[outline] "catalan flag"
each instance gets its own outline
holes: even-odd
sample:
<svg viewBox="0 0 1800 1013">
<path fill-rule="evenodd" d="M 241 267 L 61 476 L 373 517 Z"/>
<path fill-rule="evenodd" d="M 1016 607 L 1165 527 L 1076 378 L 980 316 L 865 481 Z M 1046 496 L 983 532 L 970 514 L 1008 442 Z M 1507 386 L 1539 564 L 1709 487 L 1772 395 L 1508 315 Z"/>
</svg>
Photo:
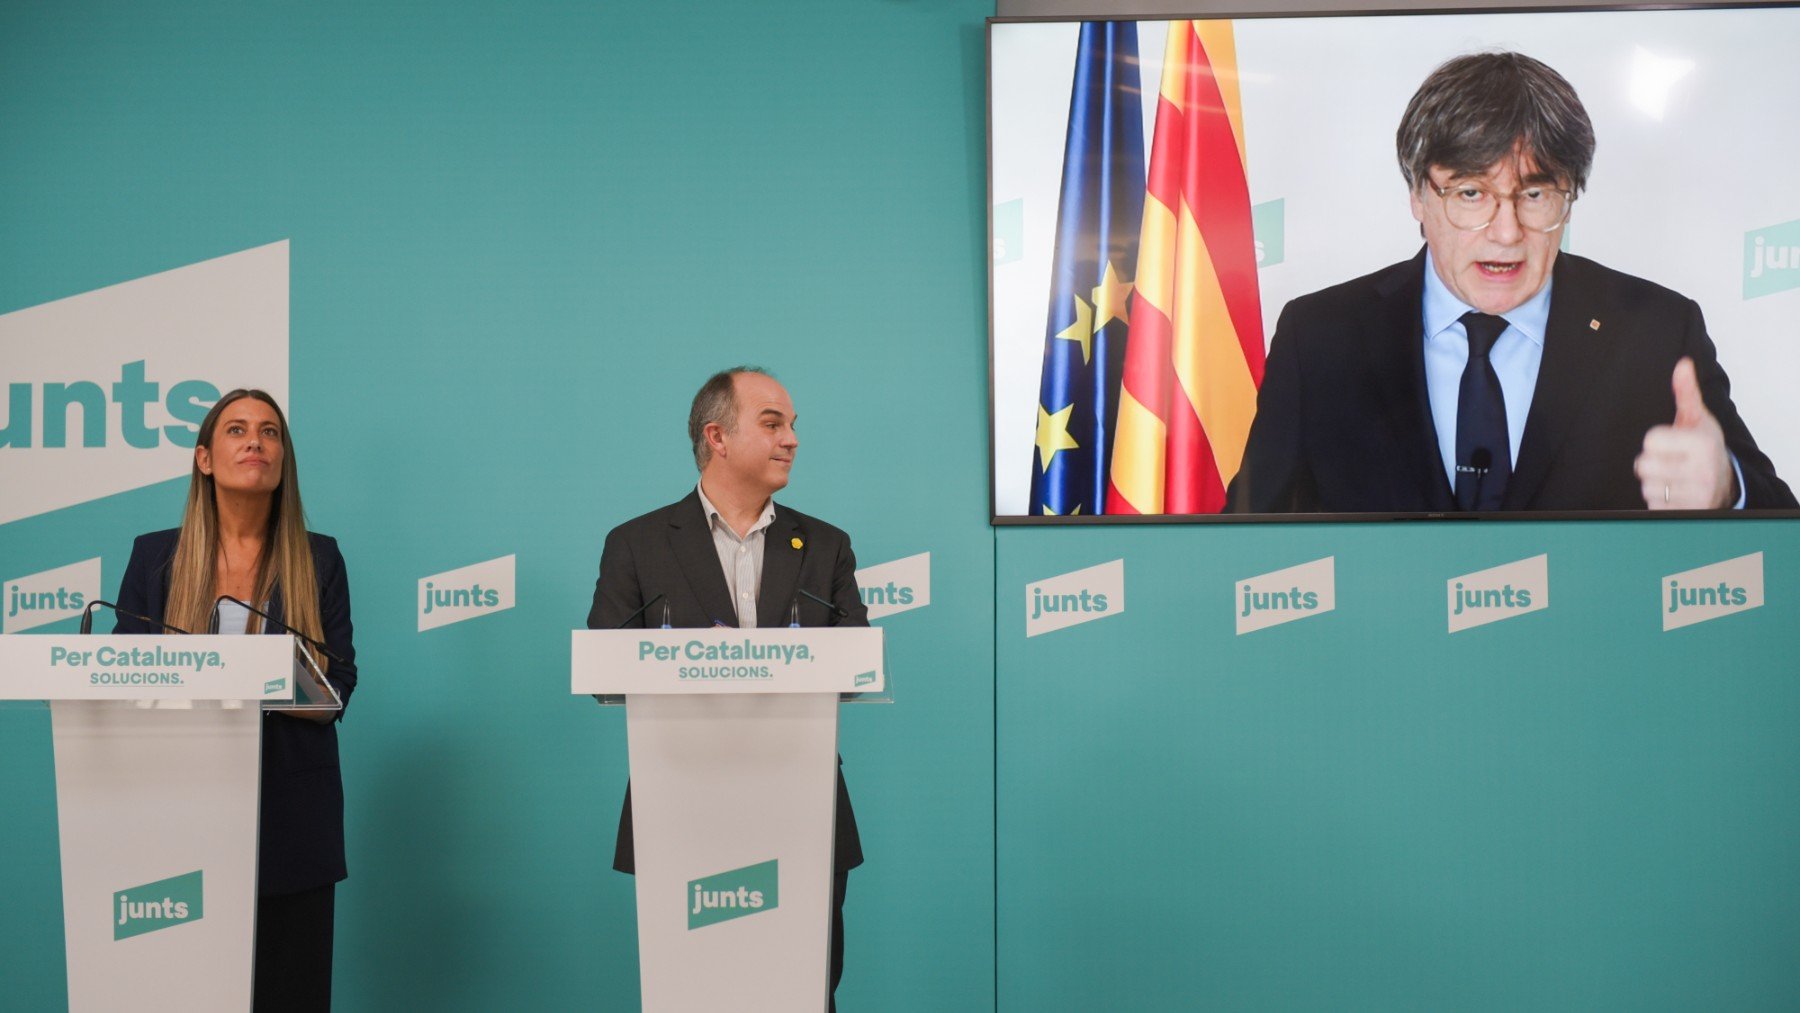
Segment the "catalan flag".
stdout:
<svg viewBox="0 0 1800 1013">
<path fill-rule="evenodd" d="M 1102 513 L 1105 500 L 1111 432 L 1116 412 L 1139 225 L 1143 211 L 1145 173 L 1141 79 L 1138 64 L 1136 25 L 1129 22 L 1094 22 L 1081 25 L 1065 145 L 1036 430 L 1029 508 L 1034 516 Z"/>
<path fill-rule="evenodd" d="M 1132 306 L 1105 510 L 1109 513 L 1208 513 L 1223 510 L 1226 489 L 1240 465 L 1264 369 L 1264 345 L 1233 30 L 1230 21 L 1176 21 L 1171 24 L 1153 136 L 1137 261 L 1136 295 Z"/>
</svg>

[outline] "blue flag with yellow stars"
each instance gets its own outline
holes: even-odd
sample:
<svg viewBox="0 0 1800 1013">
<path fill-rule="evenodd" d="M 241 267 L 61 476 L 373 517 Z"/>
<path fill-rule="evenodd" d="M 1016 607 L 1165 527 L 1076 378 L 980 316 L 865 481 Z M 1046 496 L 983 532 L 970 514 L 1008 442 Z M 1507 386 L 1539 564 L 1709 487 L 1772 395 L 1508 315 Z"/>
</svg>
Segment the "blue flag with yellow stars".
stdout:
<svg viewBox="0 0 1800 1013">
<path fill-rule="evenodd" d="M 1135 24 L 1128 22 L 1082 23 L 1075 64 L 1061 183 L 1032 471 L 1030 511 L 1035 516 L 1103 513 L 1109 468 L 1110 440 L 1116 414 L 1145 189 L 1143 110 Z"/>
</svg>

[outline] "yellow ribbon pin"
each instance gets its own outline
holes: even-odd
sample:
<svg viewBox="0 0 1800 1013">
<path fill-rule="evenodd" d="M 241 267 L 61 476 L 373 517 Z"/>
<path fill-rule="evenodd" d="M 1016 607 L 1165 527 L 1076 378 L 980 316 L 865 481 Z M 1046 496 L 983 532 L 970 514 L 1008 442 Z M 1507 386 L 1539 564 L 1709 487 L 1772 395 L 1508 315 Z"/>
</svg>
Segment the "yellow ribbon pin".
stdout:
<svg viewBox="0 0 1800 1013">
<path fill-rule="evenodd" d="M 802 549 L 804 544 L 801 538 L 795 537 L 791 539 L 790 545 L 795 549 Z"/>
</svg>

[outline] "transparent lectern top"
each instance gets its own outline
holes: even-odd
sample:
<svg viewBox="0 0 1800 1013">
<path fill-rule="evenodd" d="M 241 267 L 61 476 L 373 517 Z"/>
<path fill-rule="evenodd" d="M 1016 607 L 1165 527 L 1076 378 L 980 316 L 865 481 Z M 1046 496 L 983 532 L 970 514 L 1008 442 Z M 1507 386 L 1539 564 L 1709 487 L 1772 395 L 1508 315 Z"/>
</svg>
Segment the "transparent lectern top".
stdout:
<svg viewBox="0 0 1800 1013">
<path fill-rule="evenodd" d="M 137 709 L 259 709 L 303 715 L 342 711 L 343 701 L 316 659 L 292 637 L 234 636 L 54 636 L 29 634 L 0 639 L 0 709 L 44 710 L 50 701 L 80 702 Z M 213 648 L 213 666 L 197 665 L 204 672 L 184 671 L 170 662 L 200 657 Z M 282 674 L 283 646 L 290 652 L 290 667 Z M 241 648 L 253 648 L 247 668 Z"/>
</svg>

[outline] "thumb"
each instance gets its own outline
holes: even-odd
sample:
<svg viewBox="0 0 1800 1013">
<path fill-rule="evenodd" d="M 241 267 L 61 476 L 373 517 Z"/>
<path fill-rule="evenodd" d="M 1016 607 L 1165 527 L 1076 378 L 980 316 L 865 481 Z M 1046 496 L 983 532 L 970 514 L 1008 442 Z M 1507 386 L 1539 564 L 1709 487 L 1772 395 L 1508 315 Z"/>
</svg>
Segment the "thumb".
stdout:
<svg viewBox="0 0 1800 1013">
<path fill-rule="evenodd" d="M 1683 357 L 1676 365 L 1672 374 L 1672 386 L 1676 408 L 1674 423 L 1675 428 L 1696 428 L 1712 417 L 1705 405 L 1699 386 L 1695 367 L 1691 357 Z"/>
</svg>

